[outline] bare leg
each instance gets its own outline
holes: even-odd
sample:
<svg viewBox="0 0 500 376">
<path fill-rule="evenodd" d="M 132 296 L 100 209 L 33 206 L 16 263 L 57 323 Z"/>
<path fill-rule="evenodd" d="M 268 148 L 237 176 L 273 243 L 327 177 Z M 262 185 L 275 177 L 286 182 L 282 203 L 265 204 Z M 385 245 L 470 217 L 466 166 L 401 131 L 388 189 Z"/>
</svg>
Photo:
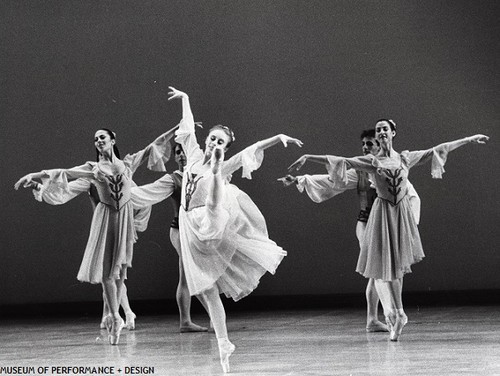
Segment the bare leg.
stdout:
<svg viewBox="0 0 500 376">
<path fill-rule="evenodd" d="M 375 287 L 374 279 L 370 278 L 367 285 L 366 289 L 367 311 L 367 321 L 366 330 L 369 332 L 389 332 L 387 325 L 378 320 L 378 307 L 380 299 Z"/>
<path fill-rule="evenodd" d="M 124 283 L 123 284 L 122 294 L 120 304 L 124 311 L 126 316 L 126 321 L 125 328 L 131 330 L 135 330 L 135 320 L 136 316 L 131 309 L 127 294 L 127 289 Z M 106 295 L 103 290 L 103 312 L 101 321 L 100 326 L 101 330 L 106 328 L 106 320 L 107 316 L 111 314 L 108 302 L 107 303 Z"/>
<path fill-rule="evenodd" d="M 366 328 L 367 332 L 385 332 L 389 331 L 386 324 L 383 323 L 378 320 L 378 315 L 379 295 L 375 286 L 374 280 L 370 278 L 367 285 L 365 293 L 366 297 L 367 305 L 367 321 Z M 358 221 L 356 228 L 356 233 L 361 249 L 361 245 L 365 232 L 366 226 L 365 222 Z"/>
<path fill-rule="evenodd" d="M 211 182 L 209 189 L 209 193 L 207 197 L 207 206 L 215 208 L 217 206 L 222 202 L 223 198 L 224 185 L 221 174 L 221 170 L 222 162 L 224 158 L 224 151 L 219 148 L 214 148 L 211 159 L 211 166 L 214 176 Z"/>
<path fill-rule="evenodd" d="M 229 357 L 235 351 L 235 346 L 229 341 L 228 336 L 226 322 L 226 315 L 217 287 L 213 286 L 211 289 L 202 292 L 209 309 L 209 314 L 212 321 L 218 342 L 221 366 L 222 366 L 224 372 L 229 372 Z"/>
<path fill-rule="evenodd" d="M 384 308 L 384 313 L 386 317 L 386 321 L 390 330 L 390 339 L 393 341 L 397 341 L 402 331 L 408 320 L 403 308 L 402 297 L 402 292 L 403 278 L 391 281 L 375 280 L 376 287 L 380 297 L 381 297 Z"/>
<path fill-rule="evenodd" d="M 179 256 L 179 280 L 176 293 L 176 298 L 178 306 L 180 318 L 180 333 L 189 332 L 199 332 L 208 331 L 208 328 L 197 325 L 192 322 L 190 311 L 191 311 L 191 298 L 187 284 L 181 257 L 180 246 L 179 230 L 171 227 L 170 234 L 170 239 Z M 198 297 L 206 310 L 208 313 L 208 308 L 203 300 Z"/>
<path fill-rule="evenodd" d="M 117 345 L 119 341 L 120 332 L 123 325 L 123 321 L 119 314 L 118 292 L 121 292 L 115 280 L 111 278 L 109 278 L 103 281 L 103 288 L 110 311 L 110 315 L 106 318 L 106 326 L 108 330 L 109 336 L 109 340 L 112 345 Z"/>
<path fill-rule="evenodd" d="M 104 292 L 104 285 L 103 287 L 103 291 L 102 295 L 103 299 L 103 311 L 100 326 L 101 329 L 106 329 L 106 318 L 110 313 L 109 306 L 106 300 L 106 296 Z"/>
<path fill-rule="evenodd" d="M 124 281 L 122 283 L 122 287 L 120 304 L 125 314 L 126 318 L 125 328 L 130 330 L 134 330 L 135 328 L 135 320 L 136 316 L 132 310 L 131 309 L 128 297 L 128 291 Z"/>
</svg>

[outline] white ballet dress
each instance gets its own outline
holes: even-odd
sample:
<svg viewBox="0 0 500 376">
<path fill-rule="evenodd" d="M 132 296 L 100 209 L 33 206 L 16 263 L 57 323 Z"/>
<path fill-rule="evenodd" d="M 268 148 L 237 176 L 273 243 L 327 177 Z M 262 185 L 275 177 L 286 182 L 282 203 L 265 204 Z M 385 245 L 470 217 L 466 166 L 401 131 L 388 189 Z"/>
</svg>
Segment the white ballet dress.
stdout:
<svg viewBox="0 0 500 376">
<path fill-rule="evenodd" d="M 230 183 L 231 175 L 241 167 L 243 177 L 251 179 L 251 172 L 259 168 L 262 162 L 264 153 L 255 143 L 222 163 L 222 178 L 224 182 L 224 198 L 222 203 L 214 208 L 206 205 L 207 197 L 210 193 L 210 185 L 214 175 L 208 165 L 203 164 L 204 154 L 197 142 L 192 118 L 185 118 L 181 121 L 175 140 L 182 146 L 187 158 L 187 164 L 184 171 L 179 222 L 182 258 L 188 286 L 191 295 L 196 295 L 216 285 L 220 292 L 236 301 L 250 294 L 257 286 L 261 277 L 267 272 L 274 274 L 278 266 L 286 254 L 284 250 L 269 238 L 265 219 L 260 211 L 248 195 Z"/>
</svg>

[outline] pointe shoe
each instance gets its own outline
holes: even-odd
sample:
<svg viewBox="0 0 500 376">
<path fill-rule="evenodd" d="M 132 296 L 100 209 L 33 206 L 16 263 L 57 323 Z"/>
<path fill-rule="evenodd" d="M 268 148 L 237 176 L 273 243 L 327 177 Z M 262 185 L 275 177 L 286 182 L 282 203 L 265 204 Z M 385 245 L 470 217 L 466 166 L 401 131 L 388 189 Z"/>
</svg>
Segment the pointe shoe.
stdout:
<svg viewBox="0 0 500 376">
<path fill-rule="evenodd" d="M 235 345 L 230 342 L 227 338 L 222 338 L 224 339 L 218 339 L 219 350 L 220 358 L 220 362 L 224 373 L 230 373 L 229 358 L 231 355 L 235 350 Z"/>
<path fill-rule="evenodd" d="M 408 320 L 407 316 L 404 314 L 398 314 L 396 319 L 396 323 L 395 324 L 390 332 L 390 340 L 393 341 L 398 341 L 399 337 L 401 334 L 403 327 L 407 324 Z"/>
<path fill-rule="evenodd" d="M 111 330 L 108 330 L 109 333 L 108 338 L 111 345 L 117 345 L 119 342 L 120 333 L 124 326 L 124 322 L 122 318 L 121 317 L 115 318 L 111 316 L 109 316 L 107 323 L 111 322 Z"/>
<path fill-rule="evenodd" d="M 393 328 L 396 322 L 397 317 L 396 314 L 397 313 L 390 313 L 389 315 L 385 316 L 385 320 L 387 325 L 388 330 L 391 334 L 393 332 Z"/>
<path fill-rule="evenodd" d="M 224 153 L 223 149 L 219 148 L 214 148 L 211 158 L 211 167 L 213 174 L 217 174 L 220 170 L 220 168 L 224 159 Z"/>
<path fill-rule="evenodd" d="M 100 329 L 106 329 L 106 317 L 108 316 L 103 316 L 101 321 L 100 324 Z"/>
<path fill-rule="evenodd" d="M 124 327 L 125 328 L 129 330 L 134 330 L 135 328 L 135 321 L 136 315 L 132 312 L 126 314 L 126 321 Z"/>
</svg>

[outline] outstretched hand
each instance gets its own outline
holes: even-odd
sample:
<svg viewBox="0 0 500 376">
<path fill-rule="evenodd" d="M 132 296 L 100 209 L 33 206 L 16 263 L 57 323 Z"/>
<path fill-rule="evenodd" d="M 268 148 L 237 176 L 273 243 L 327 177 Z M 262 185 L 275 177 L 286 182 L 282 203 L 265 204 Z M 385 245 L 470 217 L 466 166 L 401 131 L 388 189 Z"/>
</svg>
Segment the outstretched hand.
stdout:
<svg viewBox="0 0 500 376">
<path fill-rule="evenodd" d="M 288 167 L 288 171 L 291 172 L 295 170 L 296 171 L 300 170 L 300 168 L 304 165 L 307 160 L 307 155 L 303 155 Z"/>
<path fill-rule="evenodd" d="M 489 137 L 485 135 L 479 134 L 469 137 L 470 142 L 472 143 L 485 144 L 489 139 Z"/>
<path fill-rule="evenodd" d="M 188 97 L 188 95 L 187 94 L 183 92 L 178 90 L 171 86 L 169 86 L 170 91 L 171 90 L 168 94 L 171 96 L 167 99 L 170 100 L 178 98 Z"/>
<path fill-rule="evenodd" d="M 28 188 L 32 186 L 38 184 L 32 180 L 32 174 L 28 174 L 24 176 L 15 183 L 14 188 L 16 190 L 18 190 L 20 186 L 23 186 L 24 188 Z"/>
<path fill-rule="evenodd" d="M 284 177 L 276 179 L 283 183 L 284 187 L 287 187 L 297 182 L 297 177 L 290 175 L 289 174 Z"/>
<path fill-rule="evenodd" d="M 294 144 L 300 147 L 304 146 L 303 145 L 303 142 L 298 139 L 290 137 L 286 135 L 282 134 L 281 134 L 279 135 L 278 136 L 280 141 L 283 143 L 284 147 L 287 147 L 289 143 L 290 144 Z"/>
</svg>

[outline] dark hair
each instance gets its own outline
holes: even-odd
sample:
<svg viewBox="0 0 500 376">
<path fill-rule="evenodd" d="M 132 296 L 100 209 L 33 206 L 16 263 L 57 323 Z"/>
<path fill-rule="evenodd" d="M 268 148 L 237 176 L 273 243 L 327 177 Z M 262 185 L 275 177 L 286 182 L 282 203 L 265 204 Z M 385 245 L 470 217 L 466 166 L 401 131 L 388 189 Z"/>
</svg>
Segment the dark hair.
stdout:
<svg viewBox="0 0 500 376">
<path fill-rule="evenodd" d="M 175 155 L 175 150 L 178 148 L 180 148 L 182 152 L 183 150 L 183 148 L 181 144 L 176 142 L 174 142 L 174 146 L 172 150 L 174 153 Z"/>
<path fill-rule="evenodd" d="M 209 133 L 213 131 L 214 130 L 219 129 L 223 131 L 229 138 L 229 140 L 226 146 L 228 149 L 235 140 L 234 132 L 228 127 L 223 125 L 218 124 L 209 129 Z"/>
<path fill-rule="evenodd" d="M 101 128 L 97 130 L 99 131 L 100 130 L 105 131 L 109 135 L 112 140 L 116 140 L 116 138 L 115 133 L 110 130 L 106 128 Z M 116 143 L 113 146 L 113 151 L 115 155 L 119 160 L 120 158 L 120 154 L 117 146 Z M 96 147 L 96 157 L 97 163 L 99 160 L 99 152 Z"/>
<path fill-rule="evenodd" d="M 380 122 L 385 122 L 389 124 L 391 128 L 392 131 L 396 131 L 396 124 L 393 120 L 384 118 L 383 118 L 376 121 L 376 124 Z"/>
<path fill-rule="evenodd" d="M 375 129 L 366 129 L 368 130 L 363 130 L 360 137 L 362 139 L 366 137 L 369 138 L 374 138 L 376 137 L 375 133 Z"/>
</svg>

